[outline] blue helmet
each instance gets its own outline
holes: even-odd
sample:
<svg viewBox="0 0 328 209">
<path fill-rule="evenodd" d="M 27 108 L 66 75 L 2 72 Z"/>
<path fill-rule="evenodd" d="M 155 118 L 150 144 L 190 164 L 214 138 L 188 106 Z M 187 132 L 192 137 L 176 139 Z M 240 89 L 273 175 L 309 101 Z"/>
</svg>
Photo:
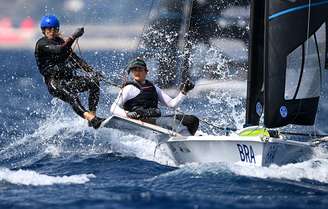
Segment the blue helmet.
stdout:
<svg viewBox="0 0 328 209">
<path fill-rule="evenodd" d="M 44 16 L 41 18 L 40 25 L 41 29 L 50 28 L 59 28 L 60 26 L 60 25 L 59 21 L 57 17 L 53 15 L 46 15 L 48 16 Z"/>
</svg>

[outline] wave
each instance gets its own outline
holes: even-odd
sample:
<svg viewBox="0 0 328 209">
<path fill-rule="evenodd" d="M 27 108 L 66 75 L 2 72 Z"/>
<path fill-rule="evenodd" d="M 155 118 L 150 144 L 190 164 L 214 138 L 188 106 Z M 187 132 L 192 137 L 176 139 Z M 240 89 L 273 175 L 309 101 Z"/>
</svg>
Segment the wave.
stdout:
<svg viewBox="0 0 328 209">
<path fill-rule="evenodd" d="M 192 178 L 198 178 L 205 177 L 209 174 L 216 176 L 230 176 L 233 174 L 238 176 L 253 177 L 263 179 L 268 179 L 289 180 L 297 182 L 303 182 L 308 180 L 326 184 L 328 184 L 328 159 L 313 159 L 299 163 L 289 164 L 281 166 L 273 165 L 266 167 L 248 166 L 235 164 L 225 163 L 209 163 L 203 164 L 193 163 L 180 166 L 179 169 L 163 174 L 154 178 L 175 178 L 178 176 L 192 176 Z"/>
<path fill-rule="evenodd" d="M 11 170 L 7 168 L 0 168 L 0 181 L 4 181 L 8 182 L 12 184 L 25 185 L 42 186 L 58 184 L 83 184 L 89 181 L 90 181 L 91 178 L 95 178 L 96 176 L 92 174 L 83 174 L 67 176 L 49 176 L 45 174 L 41 174 L 37 172 L 29 170 Z"/>
<path fill-rule="evenodd" d="M 283 166 L 272 165 L 269 167 L 248 167 L 244 166 L 230 165 L 229 168 L 232 172 L 238 175 L 241 175 L 266 179 L 269 178 L 279 179 L 283 179 L 297 181 L 307 180 L 311 180 L 323 183 L 328 183 L 328 159 L 313 159 L 299 163 L 292 164 L 288 164 Z"/>
<path fill-rule="evenodd" d="M 165 164 L 173 164 L 172 160 L 163 152 L 161 148 L 157 149 L 155 141 L 139 137 L 121 130 L 104 128 L 96 130 L 87 126 L 86 121 L 73 114 L 67 114 L 65 110 L 65 104 L 57 100 L 53 100 L 54 108 L 50 115 L 44 120 L 40 122 L 39 126 L 34 132 L 15 139 L 7 146 L 0 151 L 0 166 L 11 168 L 19 168 L 23 166 L 29 166 L 46 157 L 59 157 L 63 154 L 69 154 L 88 155 L 110 153 L 118 153 L 122 156 L 136 157 L 147 160 L 156 161 Z"/>
</svg>

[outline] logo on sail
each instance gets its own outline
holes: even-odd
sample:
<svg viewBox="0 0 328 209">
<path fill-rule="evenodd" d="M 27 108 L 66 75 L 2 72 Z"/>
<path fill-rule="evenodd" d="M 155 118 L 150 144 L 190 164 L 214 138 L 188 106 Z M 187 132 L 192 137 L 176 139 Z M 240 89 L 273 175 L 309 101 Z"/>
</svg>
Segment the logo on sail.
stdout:
<svg viewBox="0 0 328 209">
<path fill-rule="evenodd" d="M 259 115 L 257 116 L 261 116 L 263 111 L 263 108 L 260 102 L 257 102 L 256 105 L 256 113 Z"/>
<path fill-rule="evenodd" d="M 287 110 L 286 106 L 281 106 L 280 109 L 280 113 L 281 117 L 286 118 L 288 114 L 288 110 Z"/>
</svg>

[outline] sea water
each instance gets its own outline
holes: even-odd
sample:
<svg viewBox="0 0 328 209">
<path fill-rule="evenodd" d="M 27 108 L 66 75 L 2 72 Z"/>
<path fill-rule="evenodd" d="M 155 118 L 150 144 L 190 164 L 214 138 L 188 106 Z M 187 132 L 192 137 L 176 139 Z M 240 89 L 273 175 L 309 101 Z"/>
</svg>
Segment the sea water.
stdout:
<svg viewBox="0 0 328 209">
<path fill-rule="evenodd" d="M 327 150 L 323 147 L 317 148 L 312 159 L 301 163 L 266 167 L 241 166 L 237 164 L 222 163 L 192 164 L 177 166 L 161 147 L 157 147 L 153 141 L 128 134 L 121 130 L 107 129 L 94 130 L 72 112 L 69 106 L 58 100 L 50 97 L 37 70 L 32 51 L 1 51 L 0 100 L 0 208 L 137 208 L 230 208 L 328 208 L 328 169 Z M 227 88 L 223 90 L 210 88 L 198 93 L 193 93 L 186 99 L 181 107 L 182 111 L 192 113 L 217 125 L 226 124 L 240 128 L 244 121 L 245 109 L 245 100 L 243 92 L 240 97 Z M 110 51 L 111 52 L 86 52 L 84 56 L 92 64 L 105 72 L 116 82 L 120 82 L 120 76 L 129 57 L 130 53 Z M 98 112 L 101 117 L 109 117 L 110 104 L 117 95 L 117 88 L 102 85 L 101 99 Z M 219 134 L 220 132 L 205 124 L 201 124 L 201 130 L 209 134 Z"/>
</svg>

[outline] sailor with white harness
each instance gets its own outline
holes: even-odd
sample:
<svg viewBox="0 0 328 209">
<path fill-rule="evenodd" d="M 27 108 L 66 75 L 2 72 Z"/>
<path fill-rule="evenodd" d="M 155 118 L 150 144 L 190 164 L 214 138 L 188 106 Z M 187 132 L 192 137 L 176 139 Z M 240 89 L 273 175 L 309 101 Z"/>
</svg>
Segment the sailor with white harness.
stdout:
<svg viewBox="0 0 328 209">
<path fill-rule="evenodd" d="M 183 100 L 188 92 L 194 88 L 194 85 L 188 80 L 180 86 L 180 93 L 173 99 L 164 92 L 157 86 L 146 80 L 146 78 L 148 71 L 146 64 L 142 59 L 138 58 L 131 61 L 128 67 L 128 73 L 132 72 L 133 81 L 126 83 L 120 92 L 117 98 L 111 106 L 111 112 L 115 115 L 144 121 L 145 122 L 156 124 L 165 128 L 172 129 L 175 122 L 187 128 L 188 134 L 194 135 L 198 128 L 199 122 L 198 118 L 192 115 L 181 115 L 183 114 L 162 116 L 158 104 L 159 100 L 164 105 L 172 108 L 178 106 Z"/>
</svg>

